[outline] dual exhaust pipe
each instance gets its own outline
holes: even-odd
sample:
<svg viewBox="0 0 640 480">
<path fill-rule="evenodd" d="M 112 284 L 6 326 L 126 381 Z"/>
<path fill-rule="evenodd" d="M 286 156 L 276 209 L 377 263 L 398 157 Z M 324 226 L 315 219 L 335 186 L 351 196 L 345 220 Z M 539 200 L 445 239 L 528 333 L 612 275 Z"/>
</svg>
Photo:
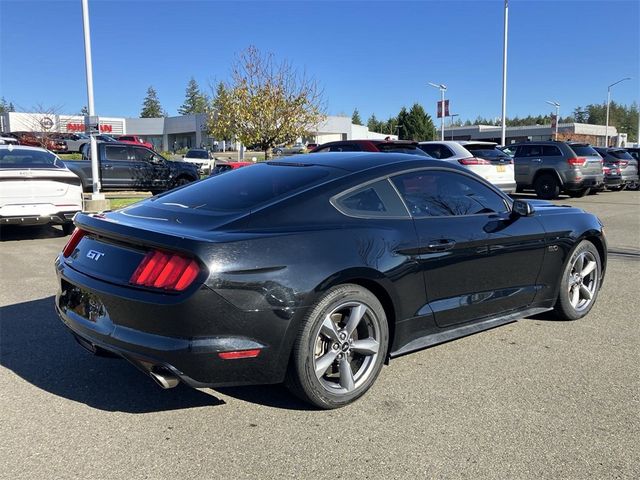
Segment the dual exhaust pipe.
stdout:
<svg viewBox="0 0 640 480">
<path fill-rule="evenodd" d="M 165 367 L 159 366 L 161 367 L 153 366 L 149 372 L 149 374 L 154 381 L 163 389 L 168 389 L 176 387 L 180 383 L 180 379 L 168 369 Z"/>
</svg>

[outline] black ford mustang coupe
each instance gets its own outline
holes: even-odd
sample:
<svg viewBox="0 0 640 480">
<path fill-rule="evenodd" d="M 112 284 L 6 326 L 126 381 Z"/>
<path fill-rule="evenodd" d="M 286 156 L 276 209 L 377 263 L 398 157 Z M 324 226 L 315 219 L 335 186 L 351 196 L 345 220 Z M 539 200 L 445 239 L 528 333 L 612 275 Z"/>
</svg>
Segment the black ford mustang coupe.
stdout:
<svg viewBox="0 0 640 480">
<path fill-rule="evenodd" d="M 593 306 L 605 274 L 607 248 L 602 225 L 596 217 L 577 208 L 536 201 L 513 200 L 468 170 L 445 162 L 400 154 L 362 153 L 309 154 L 294 160 L 266 162 L 196 182 L 114 212 L 76 215 L 76 230 L 55 263 L 60 287 L 56 300 L 57 313 L 81 345 L 94 352 L 109 352 L 125 358 L 168 389 L 181 381 L 194 387 L 285 382 L 295 394 L 321 408 L 338 408 L 359 398 L 373 385 L 385 361 L 406 353 L 553 309 L 560 319 L 573 320 L 585 316 Z"/>
</svg>

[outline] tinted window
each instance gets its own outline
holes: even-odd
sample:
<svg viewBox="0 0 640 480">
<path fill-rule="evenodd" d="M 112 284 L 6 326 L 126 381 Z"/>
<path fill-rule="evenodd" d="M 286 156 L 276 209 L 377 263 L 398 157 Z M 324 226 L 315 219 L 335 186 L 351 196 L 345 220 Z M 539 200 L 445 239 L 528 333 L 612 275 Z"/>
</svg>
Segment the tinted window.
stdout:
<svg viewBox="0 0 640 480">
<path fill-rule="evenodd" d="M 128 160 L 128 147 L 124 146 L 105 146 L 105 159 L 110 160 L 119 161 Z"/>
<path fill-rule="evenodd" d="M 557 146 L 552 146 L 547 145 L 543 146 L 543 156 L 562 156 L 562 152 L 560 150 Z"/>
<path fill-rule="evenodd" d="M 576 155 L 581 156 L 600 156 L 598 152 L 592 147 L 589 145 L 579 145 L 573 144 L 575 145 L 570 145 L 570 148 L 574 151 Z"/>
<path fill-rule="evenodd" d="M 331 147 L 325 147 L 315 151 L 314 153 L 329 152 Z"/>
<path fill-rule="evenodd" d="M 189 150 L 186 155 L 187 158 L 208 159 L 208 152 L 204 150 Z"/>
<path fill-rule="evenodd" d="M 124 136 L 120 136 L 119 138 L 118 136 L 118 140 L 134 141 L 133 137 Z"/>
<path fill-rule="evenodd" d="M 461 174 L 450 172 L 422 170 L 394 177 L 393 181 L 412 215 L 420 217 L 431 216 L 454 216 L 505 212 L 507 208 L 503 198 L 488 187 L 469 177 Z"/>
<path fill-rule="evenodd" d="M 330 151 L 333 152 L 349 152 L 360 151 L 360 147 L 354 144 L 340 144 L 338 145 L 334 145 L 330 147 Z M 322 151 L 327 151 L 323 149 Z"/>
<path fill-rule="evenodd" d="M 474 156 L 481 158 L 490 159 L 498 159 L 502 158 L 509 159 L 509 156 L 503 152 L 497 149 L 468 149 Z"/>
<path fill-rule="evenodd" d="M 249 210 L 267 202 L 284 196 L 329 179 L 332 172 L 339 171 L 317 166 L 297 166 L 283 165 L 276 162 L 266 162 L 247 168 L 235 169 L 223 175 L 212 176 L 205 180 L 192 184 L 157 199 L 163 203 L 176 203 L 191 208 L 197 208 L 201 210 L 222 211 L 228 211 Z"/>
<path fill-rule="evenodd" d="M 0 168 L 64 168 L 63 163 L 53 154 L 47 151 L 29 150 L 14 148 L 10 150 L 6 149 L 0 150 Z"/>
<path fill-rule="evenodd" d="M 449 148 L 443 145 L 439 144 L 420 144 L 419 148 L 430 156 L 437 159 L 442 159 L 451 157 L 453 154 Z"/>
<path fill-rule="evenodd" d="M 365 216 L 388 217 L 408 217 L 406 209 L 389 181 L 385 179 L 358 189 L 338 198 L 335 203 L 339 210 L 346 214 Z"/>
<path fill-rule="evenodd" d="M 229 165 L 216 165 L 212 171 L 211 176 L 219 174 L 232 170 L 232 167 Z"/>
<path fill-rule="evenodd" d="M 538 145 L 523 145 L 518 147 L 516 153 L 516 157 L 538 157 L 542 156 L 542 146 Z"/>
<path fill-rule="evenodd" d="M 380 152 L 390 153 L 388 152 L 399 153 L 412 154 L 427 157 L 428 155 L 423 151 L 416 146 L 409 145 L 395 144 L 378 144 L 376 146 Z"/>
<path fill-rule="evenodd" d="M 610 150 L 609 153 L 611 155 L 617 159 L 626 160 L 633 160 L 633 157 L 625 150 Z"/>
<path fill-rule="evenodd" d="M 136 160 L 138 161 L 151 162 L 149 161 L 161 162 L 164 158 L 146 148 L 139 148 L 135 147 L 133 148 Z M 106 147 L 109 148 L 114 148 L 112 147 Z"/>
</svg>

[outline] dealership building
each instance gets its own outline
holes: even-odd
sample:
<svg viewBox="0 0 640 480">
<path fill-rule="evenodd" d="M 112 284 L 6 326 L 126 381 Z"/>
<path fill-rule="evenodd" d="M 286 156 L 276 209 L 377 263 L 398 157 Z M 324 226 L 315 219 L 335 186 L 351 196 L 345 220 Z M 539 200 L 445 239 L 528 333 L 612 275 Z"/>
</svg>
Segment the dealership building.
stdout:
<svg viewBox="0 0 640 480">
<path fill-rule="evenodd" d="M 136 135 L 153 144 L 155 149 L 161 151 L 174 151 L 182 148 L 203 147 L 213 147 L 217 140 L 206 134 L 206 115 L 200 114 L 183 116 L 155 118 L 100 117 L 100 132 L 109 135 Z M 27 131 L 40 132 L 44 131 L 65 133 L 84 132 L 84 117 L 79 115 L 50 114 L 19 112 L 10 112 L 0 115 L 0 130 L 5 133 Z M 364 126 L 351 124 L 351 117 L 343 116 L 327 116 L 324 121 L 311 129 L 307 141 L 317 143 L 339 140 L 360 139 L 382 139 L 389 136 L 395 139 L 397 136 L 371 132 Z"/>
<path fill-rule="evenodd" d="M 607 127 L 602 125 L 596 125 L 580 123 L 559 123 L 558 128 L 558 140 L 569 141 L 578 141 L 597 146 L 605 146 Z M 473 125 L 472 126 L 450 127 L 445 130 L 445 140 L 479 140 L 501 143 L 501 126 Z M 505 141 L 507 145 L 518 142 L 531 141 L 542 141 L 554 139 L 554 128 L 549 124 L 542 125 L 507 127 Z M 609 145 L 626 146 L 627 135 L 623 133 L 618 133 L 616 127 L 608 126 Z"/>
</svg>

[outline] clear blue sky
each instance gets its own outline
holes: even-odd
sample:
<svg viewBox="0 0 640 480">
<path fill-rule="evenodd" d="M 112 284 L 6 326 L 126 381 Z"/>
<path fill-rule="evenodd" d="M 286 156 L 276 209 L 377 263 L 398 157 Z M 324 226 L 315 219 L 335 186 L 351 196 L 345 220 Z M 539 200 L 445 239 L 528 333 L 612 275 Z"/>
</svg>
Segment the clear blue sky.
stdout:
<svg viewBox="0 0 640 480">
<path fill-rule="evenodd" d="M 421 102 L 433 116 L 439 91 L 425 85 L 428 81 L 448 84 L 452 113 L 459 113 L 461 119 L 500 116 L 503 1 L 345 1 L 233 2 L 211 1 L 90 1 L 96 105 L 98 114 L 106 116 L 138 116 L 147 87 L 153 84 L 165 109 L 174 116 L 183 99 L 187 81 L 193 75 L 202 87 L 227 77 L 235 54 L 252 44 L 304 69 L 324 87 L 330 114 L 351 113 L 356 106 L 365 120 L 372 113 L 382 120 L 397 113 L 401 106 Z M 547 99 L 561 102 L 561 115 L 569 114 L 576 106 L 605 101 L 607 85 L 628 75 L 635 78 L 613 88 L 613 100 L 629 104 L 640 97 L 640 74 L 639 1 L 568 1 L 510 1 L 508 116 L 548 113 Z M 24 111 L 35 105 L 60 106 L 62 112 L 77 113 L 86 102 L 81 5 L 80 0 L 43 2 L 0 0 L 0 94 Z"/>
</svg>

